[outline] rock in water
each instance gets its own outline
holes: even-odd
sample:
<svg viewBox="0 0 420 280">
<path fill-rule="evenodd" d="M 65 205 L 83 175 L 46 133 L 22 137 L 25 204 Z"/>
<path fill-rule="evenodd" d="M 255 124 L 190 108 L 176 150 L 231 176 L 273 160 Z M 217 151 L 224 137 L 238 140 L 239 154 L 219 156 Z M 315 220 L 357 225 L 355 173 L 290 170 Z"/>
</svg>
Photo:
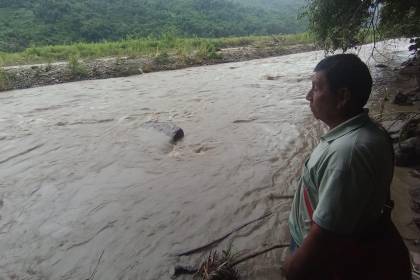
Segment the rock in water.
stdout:
<svg viewBox="0 0 420 280">
<path fill-rule="evenodd" d="M 158 131 L 163 133 L 171 138 L 170 142 L 174 143 L 178 141 L 184 137 L 184 132 L 181 128 L 170 122 L 149 121 L 149 122 L 144 123 L 143 126 L 147 128 L 153 128 L 157 130 Z"/>
</svg>

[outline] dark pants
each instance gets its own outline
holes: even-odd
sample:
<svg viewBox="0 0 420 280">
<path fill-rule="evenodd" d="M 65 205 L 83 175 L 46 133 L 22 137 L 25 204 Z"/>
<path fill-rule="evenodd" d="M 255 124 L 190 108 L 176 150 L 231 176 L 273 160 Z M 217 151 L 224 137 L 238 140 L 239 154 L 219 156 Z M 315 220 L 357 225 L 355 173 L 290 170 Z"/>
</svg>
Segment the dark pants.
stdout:
<svg viewBox="0 0 420 280">
<path fill-rule="evenodd" d="M 368 238 L 361 240 L 349 239 L 338 248 L 331 252 L 334 257 L 324 266 L 322 266 L 322 277 L 314 276 L 310 279 L 335 280 L 407 280 L 411 279 L 411 266 L 408 251 L 398 231 L 393 223 L 389 222 L 385 227 L 383 232 L 374 238 Z M 291 255 L 294 255 L 299 246 L 291 237 L 290 248 Z"/>
</svg>

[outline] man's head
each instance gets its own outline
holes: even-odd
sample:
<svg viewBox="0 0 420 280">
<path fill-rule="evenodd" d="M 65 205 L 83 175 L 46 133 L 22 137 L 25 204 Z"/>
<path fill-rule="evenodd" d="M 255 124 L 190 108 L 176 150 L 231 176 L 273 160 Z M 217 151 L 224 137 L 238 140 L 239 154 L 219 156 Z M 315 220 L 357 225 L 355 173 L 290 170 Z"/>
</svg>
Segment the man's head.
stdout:
<svg viewBox="0 0 420 280">
<path fill-rule="evenodd" d="M 361 112 L 370 95 L 372 86 L 372 79 L 369 71 L 366 65 L 356 55 L 350 54 L 340 54 L 327 57 L 320 61 L 314 70 L 315 73 L 312 79 L 312 87 L 306 98 L 311 102 L 311 109 L 315 117 L 323 121 L 331 127 Z"/>
</svg>

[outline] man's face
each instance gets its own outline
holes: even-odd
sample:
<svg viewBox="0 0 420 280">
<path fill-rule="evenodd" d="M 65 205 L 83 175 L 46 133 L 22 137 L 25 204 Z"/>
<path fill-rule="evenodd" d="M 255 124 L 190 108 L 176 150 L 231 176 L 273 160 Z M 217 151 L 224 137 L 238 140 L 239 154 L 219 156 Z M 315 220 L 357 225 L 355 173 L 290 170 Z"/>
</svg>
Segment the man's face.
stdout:
<svg viewBox="0 0 420 280">
<path fill-rule="evenodd" d="M 312 78 L 312 87 L 305 98 L 310 102 L 310 106 L 311 110 L 316 118 L 322 121 L 328 125 L 332 123 L 336 120 L 339 113 L 338 110 L 338 103 L 337 96 L 330 90 L 328 82 L 326 77 L 323 71 L 315 72 Z"/>
</svg>

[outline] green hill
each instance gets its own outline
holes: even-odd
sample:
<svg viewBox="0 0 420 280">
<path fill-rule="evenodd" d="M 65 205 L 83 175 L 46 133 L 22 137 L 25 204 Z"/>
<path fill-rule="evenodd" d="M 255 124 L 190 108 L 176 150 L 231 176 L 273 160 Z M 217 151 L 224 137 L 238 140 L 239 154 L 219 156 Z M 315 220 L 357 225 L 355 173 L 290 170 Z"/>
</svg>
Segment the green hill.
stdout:
<svg viewBox="0 0 420 280">
<path fill-rule="evenodd" d="M 282 0 L 145 0 L 1 0 L 0 8 L 0 51 L 12 52 L 21 50 L 33 45 L 63 44 L 74 42 L 94 42 L 132 37 L 158 36 L 167 32 L 181 36 L 218 37 L 229 36 L 257 35 L 301 32 L 305 29 L 303 24 L 296 19 L 298 7 L 302 5 L 303 0 L 296 1 Z"/>
</svg>

